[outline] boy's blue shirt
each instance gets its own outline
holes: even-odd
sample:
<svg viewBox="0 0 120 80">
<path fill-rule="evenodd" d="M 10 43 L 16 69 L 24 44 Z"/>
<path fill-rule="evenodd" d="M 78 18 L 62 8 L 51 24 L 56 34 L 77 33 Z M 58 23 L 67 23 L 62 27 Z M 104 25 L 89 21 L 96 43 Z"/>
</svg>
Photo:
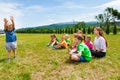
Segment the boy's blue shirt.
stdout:
<svg viewBox="0 0 120 80">
<path fill-rule="evenodd" d="M 6 36 L 6 42 L 15 42 L 17 39 L 15 32 L 15 29 L 14 29 L 10 31 L 9 32 L 6 28 L 5 32 Z"/>
</svg>

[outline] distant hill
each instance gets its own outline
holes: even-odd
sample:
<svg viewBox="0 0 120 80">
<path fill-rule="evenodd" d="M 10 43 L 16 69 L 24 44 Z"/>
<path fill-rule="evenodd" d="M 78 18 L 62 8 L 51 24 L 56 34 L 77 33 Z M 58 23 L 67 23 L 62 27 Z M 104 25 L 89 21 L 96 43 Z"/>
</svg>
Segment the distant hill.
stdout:
<svg viewBox="0 0 120 80">
<path fill-rule="evenodd" d="M 62 22 L 64 23 L 59 23 L 48 25 L 41 26 L 31 27 L 18 29 L 18 30 L 25 29 L 34 29 L 47 28 L 51 29 L 60 28 L 65 28 L 72 27 L 79 22 Z M 90 26 L 94 26 L 97 25 L 97 22 L 93 21 L 91 22 L 86 22 L 86 27 Z"/>
<path fill-rule="evenodd" d="M 59 23 L 48 25 L 40 26 L 25 28 L 17 29 L 16 32 L 19 33 L 50 33 L 57 32 L 55 33 L 59 32 L 57 33 L 61 32 L 65 32 L 64 31 L 66 28 L 66 32 L 73 32 L 73 31 L 69 29 L 72 28 L 79 22 L 62 22 L 64 23 Z M 86 22 L 86 26 L 84 27 L 92 26 L 96 26 L 97 24 L 97 22 Z M 74 30 L 75 32 L 77 31 L 75 30 Z"/>
<path fill-rule="evenodd" d="M 4 31 L 2 30 L 0 30 L 0 34 L 4 34 Z"/>
<path fill-rule="evenodd" d="M 72 32 L 75 31 L 76 33 L 75 27 L 73 31 L 69 29 L 71 29 L 79 22 L 62 22 L 64 23 L 59 23 L 48 25 L 40 26 L 25 28 L 17 29 L 16 32 L 19 33 L 50 33 L 57 32 L 55 33 L 59 32 L 57 33 L 62 32 L 64 32 L 65 29 L 66 33 L 68 30 L 68 32 Z M 90 22 L 85 22 L 85 27 L 91 27 L 89 26 L 93 27 L 98 26 L 98 22 L 92 21 Z M 120 22 L 117 22 L 118 27 L 120 24 Z M 111 23 L 111 27 L 113 24 L 114 23 Z"/>
</svg>

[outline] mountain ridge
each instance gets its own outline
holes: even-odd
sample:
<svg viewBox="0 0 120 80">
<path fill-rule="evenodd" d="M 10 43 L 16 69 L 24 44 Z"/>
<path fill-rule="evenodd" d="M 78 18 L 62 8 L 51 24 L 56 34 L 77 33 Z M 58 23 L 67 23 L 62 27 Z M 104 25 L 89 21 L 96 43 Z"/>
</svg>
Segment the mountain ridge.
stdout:
<svg viewBox="0 0 120 80">
<path fill-rule="evenodd" d="M 20 28 L 21 29 L 27 29 L 34 28 L 32 29 L 45 28 L 53 29 L 58 28 L 63 28 L 72 27 L 79 22 L 62 22 L 60 23 L 56 23 L 48 25 L 38 26 L 32 27 Z M 91 21 L 89 22 L 85 22 L 86 24 L 86 26 L 92 26 L 97 25 L 97 22 L 95 21 Z M 18 28 L 18 30 L 19 30 L 19 29 Z"/>
</svg>

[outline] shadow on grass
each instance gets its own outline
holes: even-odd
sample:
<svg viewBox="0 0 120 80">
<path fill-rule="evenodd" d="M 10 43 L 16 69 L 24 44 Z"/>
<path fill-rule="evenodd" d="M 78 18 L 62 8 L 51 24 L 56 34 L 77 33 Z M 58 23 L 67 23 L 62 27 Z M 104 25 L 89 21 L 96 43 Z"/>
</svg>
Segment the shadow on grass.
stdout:
<svg viewBox="0 0 120 80">
<path fill-rule="evenodd" d="M 31 73 L 23 73 L 16 75 L 14 80 L 32 80 L 30 74 Z"/>
<path fill-rule="evenodd" d="M 51 49 L 55 51 L 58 50 L 58 51 L 61 50 L 67 50 L 63 48 L 59 49 L 53 49 L 53 48 Z"/>
<path fill-rule="evenodd" d="M 88 62 L 81 62 L 68 59 L 68 60 L 65 61 L 66 64 L 72 64 L 77 65 L 81 63 L 90 63 Z"/>
<path fill-rule="evenodd" d="M 93 58 L 92 59 L 90 62 L 82 62 L 71 60 L 69 59 L 64 62 L 67 64 L 72 64 L 77 65 L 83 63 L 91 63 L 94 59 L 94 61 L 97 60 L 104 59 L 106 57 L 100 58 L 95 58 L 97 57 Z"/>
<path fill-rule="evenodd" d="M 0 59 L 0 63 L 5 62 L 6 62 L 7 58 L 3 58 L 5 59 Z"/>
</svg>

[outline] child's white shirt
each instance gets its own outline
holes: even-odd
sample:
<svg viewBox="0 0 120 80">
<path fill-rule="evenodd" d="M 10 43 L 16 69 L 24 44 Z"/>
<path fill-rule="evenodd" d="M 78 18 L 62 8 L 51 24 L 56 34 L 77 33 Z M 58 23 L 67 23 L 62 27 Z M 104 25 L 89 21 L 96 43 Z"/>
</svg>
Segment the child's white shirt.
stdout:
<svg viewBox="0 0 120 80">
<path fill-rule="evenodd" d="M 106 43 L 105 39 L 101 36 L 99 37 L 95 37 L 94 41 L 94 45 L 97 51 L 98 50 L 103 49 L 102 53 L 103 52 L 106 52 Z"/>
</svg>

